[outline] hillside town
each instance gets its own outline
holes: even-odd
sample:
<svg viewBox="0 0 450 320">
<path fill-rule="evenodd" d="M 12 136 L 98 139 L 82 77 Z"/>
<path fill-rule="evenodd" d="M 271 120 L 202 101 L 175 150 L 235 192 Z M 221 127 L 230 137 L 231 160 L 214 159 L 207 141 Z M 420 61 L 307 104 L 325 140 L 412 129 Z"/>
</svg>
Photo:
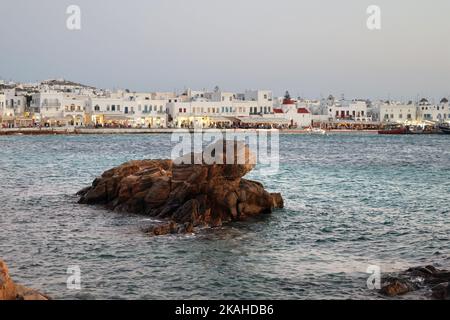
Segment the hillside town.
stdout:
<svg viewBox="0 0 450 320">
<path fill-rule="evenodd" d="M 0 81 L 0 128 L 50 128 L 61 127 L 84 128 L 266 128 L 295 129 L 316 128 L 358 130 L 378 129 L 387 124 L 434 126 L 450 121 L 449 99 L 445 96 L 436 103 L 423 98 L 417 101 L 400 102 L 396 101 L 371 101 L 367 99 L 359 99 L 347 100 L 343 98 L 338 99 L 331 95 L 322 99 L 292 98 L 288 92 L 282 97 L 274 97 L 271 90 L 247 90 L 242 93 L 229 92 L 216 87 L 212 90 L 197 90 L 187 89 L 180 92 L 132 92 L 128 90 L 105 90 L 61 79 L 54 79 L 35 83 L 20 83 Z"/>
</svg>

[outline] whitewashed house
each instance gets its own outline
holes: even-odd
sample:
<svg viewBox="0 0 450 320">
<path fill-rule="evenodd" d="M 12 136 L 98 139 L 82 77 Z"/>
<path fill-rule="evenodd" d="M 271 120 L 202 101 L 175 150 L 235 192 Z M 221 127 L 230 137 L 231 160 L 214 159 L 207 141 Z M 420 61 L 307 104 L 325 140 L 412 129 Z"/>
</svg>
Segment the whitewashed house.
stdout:
<svg viewBox="0 0 450 320">
<path fill-rule="evenodd" d="M 381 122 L 388 123 L 388 122 L 395 123 L 402 123 L 416 121 L 417 119 L 417 109 L 416 105 L 412 103 L 406 104 L 395 102 L 387 101 L 379 105 L 379 118 Z"/>
<path fill-rule="evenodd" d="M 419 102 L 418 109 L 418 118 L 422 121 L 428 121 L 439 122 L 446 121 L 449 117 L 450 112 L 449 109 L 448 99 L 444 98 L 441 100 L 439 104 L 431 104 L 426 98 L 422 98 Z"/>
<path fill-rule="evenodd" d="M 127 126 L 133 124 L 133 117 L 134 109 L 137 103 L 129 101 L 125 108 L 123 98 L 99 97 L 91 97 L 89 100 L 89 106 L 88 111 L 91 117 L 90 121 L 92 124 L 101 126 L 116 125 L 120 125 Z"/>
<path fill-rule="evenodd" d="M 61 105 L 63 109 L 63 116 L 65 120 L 67 125 L 79 127 L 80 126 L 84 126 L 89 120 L 86 113 L 89 109 L 90 105 L 90 100 L 88 96 L 80 95 L 64 94 L 61 101 Z"/>
<path fill-rule="evenodd" d="M 25 111 L 26 105 L 26 97 L 22 95 L 17 94 L 15 89 L 5 89 L 3 92 L 3 96 L 4 102 L 3 100 L 2 115 L 5 117 L 18 117 L 23 115 Z"/>
<path fill-rule="evenodd" d="M 36 117 L 37 122 L 44 126 L 61 126 L 66 125 L 66 120 L 64 117 L 64 110 L 62 106 L 63 94 L 59 92 L 49 91 L 51 92 L 40 92 L 32 95 L 31 106 L 37 112 Z"/>
<path fill-rule="evenodd" d="M 185 99 L 169 99 L 167 106 L 167 110 L 170 125 L 174 127 L 191 127 L 200 128 L 213 127 L 249 121 L 248 117 L 253 116 L 252 122 L 258 117 L 272 114 L 272 93 L 269 91 L 247 91 L 242 94 L 238 94 L 222 91 L 218 88 L 213 92 L 193 91 L 189 89 L 184 95 Z"/>
<path fill-rule="evenodd" d="M 368 110 L 366 101 L 362 100 L 354 100 L 350 101 L 344 100 L 338 101 L 340 102 L 333 101 L 333 103 L 328 105 L 328 117 L 336 121 L 338 120 L 362 121 L 371 121 L 371 119 L 368 115 Z"/>
</svg>

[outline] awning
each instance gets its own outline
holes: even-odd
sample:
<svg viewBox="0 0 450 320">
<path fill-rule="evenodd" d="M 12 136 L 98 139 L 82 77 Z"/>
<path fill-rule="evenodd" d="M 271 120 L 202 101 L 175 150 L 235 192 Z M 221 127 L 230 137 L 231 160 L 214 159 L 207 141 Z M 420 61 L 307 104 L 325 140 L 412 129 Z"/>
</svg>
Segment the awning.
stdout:
<svg viewBox="0 0 450 320">
<path fill-rule="evenodd" d="M 239 120 L 243 123 L 248 124 L 288 124 L 291 122 L 287 119 L 281 118 L 275 118 L 255 117 L 246 117 L 244 118 L 236 118 Z"/>
<path fill-rule="evenodd" d="M 233 122 L 233 120 L 229 118 L 225 117 L 217 116 L 212 116 L 207 118 L 212 122 Z"/>
<path fill-rule="evenodd" d="M 16 121 L 33 121 L 33 119 L 31 118 L 16 118 Z"/>
<path fill-rule="evenodd" d="M 132 117 L 128 117 L 121 115 L 105 115 L 104 118 L 105 121 L 130 121 L 134 119 Z"/>
<path fill-rule="evenodd" d="M 45 121 L 52 122 L 66 122 L 71 120 L 72 119 L 64 118 L 45 118 L 43 119 L 45 123 Z"/>
<path fill-rule="evenodd" d="M 5 116 L 1 117 L 2 121 L 13 121 L 15 118 L 11 116 Z"/>
</svg>

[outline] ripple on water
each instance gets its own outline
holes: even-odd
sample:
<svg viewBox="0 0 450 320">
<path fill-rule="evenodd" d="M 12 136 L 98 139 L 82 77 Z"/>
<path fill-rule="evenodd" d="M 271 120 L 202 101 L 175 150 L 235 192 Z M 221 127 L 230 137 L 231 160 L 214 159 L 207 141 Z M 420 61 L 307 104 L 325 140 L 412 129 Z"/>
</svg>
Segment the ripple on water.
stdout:
<svg viewBox="0 0 450 320">
<path fill-rule="evenodd" d="M 294 135 L 281 136 L 280 172 L 272 177 L 253 171 L 247 177 L 263 182 L 268 189 L 282 192 L 286 206 L 272 215 L 249 222 L 237 223 L 212 230 L 201 230 L 195 234 L 150 238 L 141 232 L 141 227 L 152 222 L 147 217 L 110 212 L 100 207 L 78 205 L 74 193 L 89 184 L 98 174 L 129 159 L 166 158 L 170 156 L 171 144 L 169 135 L 57 136 L 40 136 L 0 137 L 0 180 L 8 183 L 6 187 L 0 189 L 1 216 L 0 225 L 0 256 L 7 261 L 16 280 L 61 299 L 182 299 L 235 299 L 239 298 L 310 299 L 324 298 L 335 299 L 359 298 L 380 299 L 377 294 L 366 289 L 367 269 L 368 264 L 377 264 L 386 272 L 404 269 L 410 266 L 430 263 L 449 268 L 450 262 L 448 195 L 450 191 L 450 140 L 443 136 L 389 137 L 350 134 L 321 137 Z M 82 272 L 82 292 L 66 289 L 67 267 L 79 265 Z M 401 297 L 405 299 L 421 297 L 414 294 Z"/>
</svg>

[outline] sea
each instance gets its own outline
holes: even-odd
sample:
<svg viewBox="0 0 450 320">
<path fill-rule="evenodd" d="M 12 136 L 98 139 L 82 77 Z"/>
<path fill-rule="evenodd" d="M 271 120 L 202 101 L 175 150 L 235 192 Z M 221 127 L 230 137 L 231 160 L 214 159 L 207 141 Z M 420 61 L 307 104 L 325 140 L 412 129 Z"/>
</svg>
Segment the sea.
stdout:
<svg viewBox="0 0 450 320">
<path fill-rule="evenodd" d="M 15 281 L 43 292 L 55 299 L 385 299 L 374 286 L 373 276 L 391 274 L 414 266 L 427 265 L 450 269 L 450 135 L 411 135 L 387 136 L 359 133 L 323 135 L 281 134 L 279 138 L 279 166 L 275 173 L 254 169 L 245 178 L 260 181 L 270 192 L 281 192 L 286 207 L 253 220 L 231 223 L 215 229 L 199 229 L 193 234 L 150 237 L 141 230 L 154 221 L 147 216 L 108 211 L 100 206 L 78 205 L 76 192 L 87 186 L 104 171 L 132 159 L 152 159 L 169 158 L 174 145 L 169 134 L 0 136 L 0 259 L 5 260 Z M 427 291 L 404 295 L 395 299 L 426 299 Z"/>
</svg>

